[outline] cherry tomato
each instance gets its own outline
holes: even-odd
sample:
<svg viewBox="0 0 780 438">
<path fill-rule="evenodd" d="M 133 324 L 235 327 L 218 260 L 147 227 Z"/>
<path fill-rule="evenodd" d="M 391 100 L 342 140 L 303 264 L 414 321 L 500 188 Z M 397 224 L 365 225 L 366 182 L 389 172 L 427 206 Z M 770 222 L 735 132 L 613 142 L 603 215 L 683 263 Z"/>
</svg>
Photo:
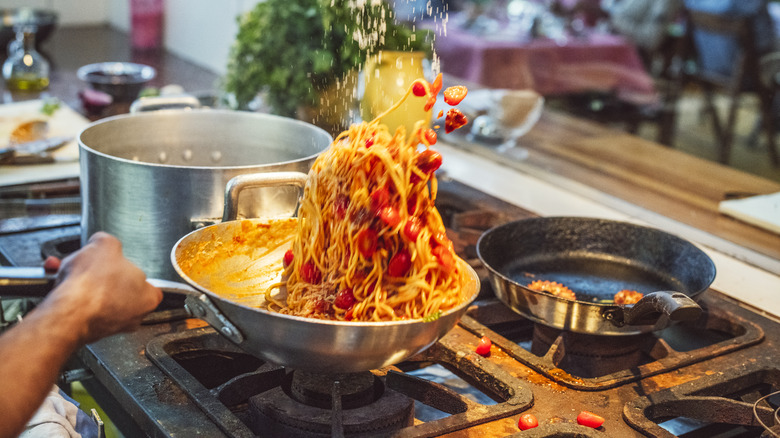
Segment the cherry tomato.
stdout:
<svg viewBox="0 0 780 438">
<path fill-rule="evenodd" d="M 372 257 L 377 248 L 378 241 L 378 237 L 377 232 L 372 229 L 368 228 L 360 231 L 357 237 L 357 242 L 359 251 L 363 257 L 368 258 Z"/>
<path fill-rule="evenodd" d="M 437 136 L 436 132 L 432 129 L 426 129 L 424 132 L 425 141 L 430 145 L 436 144 L 437 140 Z"/>
<path fill-rule="evenodd" d="M 467 117 L 459 110 L 455 108 L 451 108 L 447 113 L 445 121 L 445 132 L 449 133 L 459 128 L 468 123 Z"/>
<path fill-rule="evenodd" d="M 441 154 L 435 151 L 430 149 L 426 149 L 419 153 L 416 159 L 416 164 L 419 169 L 423 172 L 429 175 L 436 171 L 440 167 L 442 163 L 442 158 Z"/>
<path fill-rule="evenodd" d="M 325 300 L 320 299 L 316 302 L 315 309 L 317 312 L 322 313 L 328 314 L 332 313 L 331 304 L 331 303 Z"/>
<path fill-rule="evenodd" d="M 593 428 L 598 428 L 604 423 L 605 419 L 600 416 L 588 411 L 582 411 L 577 417 L 577 422 L 581 425 Z"/>
<path fill-rule="evenodd" d="M 44 270 L 48 272 L 54 272 L 58 271 L 61 265 L 61 260 L 54 256 L 48 256 L 44 261 L 43 266 Z"/>
<path fill-rule="evenodd" d="M 321 274 L 313 262 L 310 261 L 305 263 L 301 266 L 301 276 L 304 281 L 308 283 L 315 284 L 319 284 L 321 280 Z"/>
<path fill-rule="evenodd" d="M 382 221 L 391 227 L 397 226 L 401 221 L 401 217 L 396 208 L 389 206 L 385 206 L 379 211 L 379 215 Z"/>
<path fill-rule="evenodd" d="M 419 81 L 415 81 L 412 87 L 412 91 L 414 95 L 418 97 L 422 97 L 426 95 L 426 88 L 424 84 L 420 81 L 418 80 Z"/>
<path fill-rule="evenodd" d="M 433 248 L 432 252 L 439 262 L 440 266 L 445 273 L 451 273 L 455 266 L 455 260 L 452 254 L 447 247 L 443 246 L 438 246 Z"/>
<path fill-rule="evenodd" d="M 376 213 L 383 207 L 390 203 L 390 194 L 388 189 L 384 187 L 375 189 L 370 195 L 371 199 L 371 207 L 372 211 Z"/>
<path fill-rule="evenodd" d="M 356 299 L 351 288 L 345 288 L 338 292 L 334 300 L 333 305 L 341 309 L 348 309 L 352 307 L 355 303 Z"/>
<path fill-rule="evenodd" d="M 390 260 L 388 264 L 388 274 L 395 277 L 401 277 L 405 275 L 410 270 L 411 266 L 411 258 L 408 252 L 402 250 L 393 256 Z"/>
<path fill-rule="evenodd" d="M 366 148 L 370 148 L 374 143 L 374 139 L 375 138 L 371 137 L 367 139 L 366 138 L 365 144 Z"/>
<path fill-rule="evenodd" d="M 283 260 L 283 267 L 287 267 L 293 263 L 294 257 L 292 250 L 287 250 L 284 255 Z"/>
<path fill-rule="evenodd" d="M 419 219 L 415 217 L 410 217 L 405 224 L 403 232 L 405 237 L 412 242 L 416 242 L 417 238 L 422 230 L 422 225 Z"/>
<path fill-rule="evenodd" d="M 475 352 L 481 356 L 486 357 L 490 355 L 490 351 L 492 346 L 491 340 L 487 337 L 483 336 L 480 340 L 477 347 L 476 346 Z"/>
<path fill-rule="evenodd" d="M 460 103 L 466 96 L 468 91 L 466 87 L 458 85 L 460 86 L 456 86 L 448 87 L 444 92 L 444 100 L 448 105 L 454 106 Z"/>
<path fill-rule="evenodd" d="M 539 423 L 535 416 L 532 414 L 527 413 L 520 416 L 518 423 L 518 427 L 522 430 L 526 430 L 538 427 Z"/>
</svg>

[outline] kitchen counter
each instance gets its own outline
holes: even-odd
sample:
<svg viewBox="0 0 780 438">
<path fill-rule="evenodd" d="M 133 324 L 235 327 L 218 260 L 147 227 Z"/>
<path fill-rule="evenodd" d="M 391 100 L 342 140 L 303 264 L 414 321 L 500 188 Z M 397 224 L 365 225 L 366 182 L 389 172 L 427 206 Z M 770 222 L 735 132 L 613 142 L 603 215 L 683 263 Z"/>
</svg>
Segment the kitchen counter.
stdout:
<svg viewBox="0 0 780 438">
<path fill-rule="evenodd" d="M 758 309 L 780 317 L 780 301 L 774 295 L 780 288 L 780 236 L 718 213 L 718 203 L 725 198 L 745 194 L 766 194 L 780 191 L 780 184 L 682 153 L 616 130 L 546 109 L 541 119 L 513 150 L 499 152 L 494 148 L 444 139 L 437 146 L 445 156 L 442 171 L 452 178 L 540 215 L 568 215 L 595 216 L 642 222 L 682 236 L 704 247 L 715 261 L 718 269 L 715 288 Z M 156 67 L 159 74 L 150 85 L 159 86 L 176 82 L 190 92 L 213 89 L 218 77 L 213 73 L 167 52 L 137 53 L 130 49 L 127 35 L 107 27 L 60 28 L 42 51 L 53 60 L 52 85 L 46 94 L 58 97 L 73 108 L 81 110 L 77 92 L 84 87 L 74 72 L 83 64 L 110 60 L 141 62 Z M 25 98 L 5 91 L 4 102 Z"/>
</svg>

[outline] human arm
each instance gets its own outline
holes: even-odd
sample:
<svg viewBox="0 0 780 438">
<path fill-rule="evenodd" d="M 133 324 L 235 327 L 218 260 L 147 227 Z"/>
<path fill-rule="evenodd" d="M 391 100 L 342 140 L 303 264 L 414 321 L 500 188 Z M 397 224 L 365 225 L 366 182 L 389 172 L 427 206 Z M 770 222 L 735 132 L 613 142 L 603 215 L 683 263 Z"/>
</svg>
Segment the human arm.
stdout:
<svg viewBox="0 0 780 438">
<path fill-rule="evenodd" d="M 122 256 L 121 242 L 105 233 L 96 233 L 82 249 L 63 260 L 57 278 L 56 286 L 48 296 L 18 324 L 0 336 L 0 411 L 4 419 L 0 423 L 0 437 L 10 437 L 18 435 L 52 387 L 62 366 L 77 349 L 101 338 L 136 328 L 144 316 L 155 308 L 162 299 L 162 292 L 145 281 L 145 273 Z"/>
</svg>

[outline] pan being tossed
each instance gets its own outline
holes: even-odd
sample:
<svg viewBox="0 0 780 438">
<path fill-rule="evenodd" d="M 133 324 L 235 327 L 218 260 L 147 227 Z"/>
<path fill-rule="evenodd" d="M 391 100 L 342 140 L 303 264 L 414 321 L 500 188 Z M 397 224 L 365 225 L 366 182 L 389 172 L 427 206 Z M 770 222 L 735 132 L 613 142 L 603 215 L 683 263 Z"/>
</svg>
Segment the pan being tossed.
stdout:
<svg viewBox="0 0 780 438">
<path fill-rule="evenodd" d="M 265 291 L 269 291 L 279 302 L 279 283 L 282 279 L 284 257 L 293 240 L 299 218 L 235 220 L 234 204 L 241 189 L 249 187 L 289 184 L 303 187 L 307 179 L 307 174 L 290 172 L 236 176 L 228 185 L 224 222 L 199 229 L 183 237 L 172 250 L 171 261 L 180 276 L 200 293 L 188 295 L 186 305 L 192 315 L 205 320 L 222 334 L 249 353 L 284 367 L 320 373 L 349 373 L 371 370 L 400 362 L 428 348 L 453 327 L 479 292 L 479 277 L 468 264 L 456 257 L 457 270 L 464 300 L 456 306 L 429 318 L 374 322 L 327 320 L 281 313 L 268 309 Z"/>
<path fill-rule="evenodd" d="M 688 241 L 656 229 L 623 222 L 600 219 L 571 217 L 545 217 L 520 220 L 498 226 L 483 233 L 477 245 L 478 256 L 489 271 L 490 280 L 497 297 L 514 311 L 538 323 L 558 329 L 587 334 L 610 335 L 630 335 L 663 329 L 673 322 L 698 319 L 702 310 L 695 300 L 698 295 L 707 289 L 715 277 L 715 265 L 706 254 Z M 633 304 L 616 304 L 614 295 L 621 290 L 637 291 L 643 296 Z M 534 281 L 551 283 L 559 288 L 568 288 L 574 295 L 573 299 L 557 294 L 555 288 L 529 288 Z"/>
</svg>

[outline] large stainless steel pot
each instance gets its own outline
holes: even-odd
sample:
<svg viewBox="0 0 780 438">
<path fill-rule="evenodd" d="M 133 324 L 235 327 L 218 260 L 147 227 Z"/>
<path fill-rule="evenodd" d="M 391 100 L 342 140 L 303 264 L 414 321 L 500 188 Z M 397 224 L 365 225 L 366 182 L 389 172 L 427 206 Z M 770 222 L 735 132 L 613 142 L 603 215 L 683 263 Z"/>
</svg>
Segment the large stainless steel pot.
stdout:
<svg viewBox="0 0 780 438">
<path fill-rule="evenodd" d="M 144 270 L 148 277 L 176 281 L 180 280 L 170 262 L 169 251 L 179 239 L 194 229 L 219 221 L 222 216 L 227 182 L 238 175 L 282 171 L 307 172 L 317 155 L 330 145 L 332 138 L 326 131 L 301 121 L 264 114 L 223 110 L 164 110 L 111 117 L 91 124 L 79 135 L 82 208 L 82 243 L 96 231 L 106 231 L 122 241 L 125 256 Z M 295 187 L 279 186 L 243 190 L 239 217 L 265 217 L 290 216 L 297 206 L 298 191 Z"/>
</svg>

